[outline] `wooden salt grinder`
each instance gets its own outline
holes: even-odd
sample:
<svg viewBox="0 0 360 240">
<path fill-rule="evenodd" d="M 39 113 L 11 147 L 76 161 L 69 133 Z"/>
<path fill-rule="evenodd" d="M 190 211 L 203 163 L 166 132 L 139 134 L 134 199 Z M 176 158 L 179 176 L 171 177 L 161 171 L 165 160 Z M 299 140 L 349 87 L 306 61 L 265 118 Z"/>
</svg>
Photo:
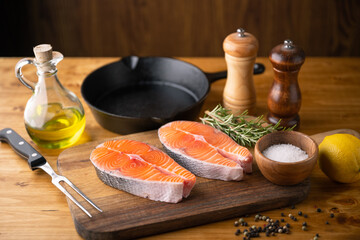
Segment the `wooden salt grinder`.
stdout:
<svg viewBox="0 0 360 240">
<path fill-rule="evenodd" d="M 258 40 L 252 35 L 246 32 L 242 29 L 238 29 L 236 33 L 232 33 L 226 37 L 223 43 L 223 48 L 225 52 L 225 58 L 227 65 L 227 79 L 223 94 L 223 101 L 224 107 L 230 110 L 234 113 L 241 113 L 245 110 L 248 110 L 249 114 L 255 114 L 256 96 L 253 78 L 253 70 L 258 48 Z"/>
<path fill-rule="evenodd" d="M 267 101 L 269 112 L 267 116 L 267 119 L 270 123 L 275 124 L 281 119 L 280 125 L 284 127 L 291 127 L 296 124 L 295 130 L 299 128 L 300 121 L 299 112 L 301 105 L 301 94 L 298 82 L 298 73 L 305 59 L 305 53 L 301 48 L 293 44 L 291 40 L 285 40 L 284 43 L 273 48 L 269 57 L 273 66 L 274 74 L 274 81 L 270 90 Z"/>
</svg>

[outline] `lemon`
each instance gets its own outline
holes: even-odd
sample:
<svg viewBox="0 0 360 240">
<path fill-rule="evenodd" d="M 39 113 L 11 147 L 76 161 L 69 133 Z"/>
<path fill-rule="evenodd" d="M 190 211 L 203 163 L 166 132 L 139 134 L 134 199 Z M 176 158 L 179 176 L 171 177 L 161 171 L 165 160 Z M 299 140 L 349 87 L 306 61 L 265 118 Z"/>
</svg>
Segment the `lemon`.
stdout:
<svg viewBox="0 0 360 240">
<path fill-rule="evenodd" d="M 325 137 L 319 147 L 319 158 L 318 162 L 321 169 L 329 178 L 335 181 L 343 183 L 351 183 L 356 181 L 360 179 L 360 139 L 352 135 L 348 134 L 336 134 Z"/>
</svg>

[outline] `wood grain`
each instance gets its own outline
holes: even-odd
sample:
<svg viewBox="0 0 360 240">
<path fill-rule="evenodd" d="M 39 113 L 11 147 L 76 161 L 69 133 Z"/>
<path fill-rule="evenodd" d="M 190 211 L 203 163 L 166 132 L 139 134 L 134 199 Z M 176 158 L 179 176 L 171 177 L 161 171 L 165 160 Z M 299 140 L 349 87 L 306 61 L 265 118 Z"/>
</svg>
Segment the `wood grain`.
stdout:
<svg viewBox="0 0 360 240">
<path fill-rule="evenodd" d="M 129 55 L 156 56 L 223 56 L 222 43 L 226 36 L 241 27 L 258 38 L 259 42 L 259 56 L 268 56 L 269 51 L 278 44 L 289 38 L 304 48 L 307 56 L 360 56 L 360 2 L 356 0 L 266 0 L 200 0 L 196 1 L 188 0 L 105 0 L 75 0 L 56 0 L 48 1 L 34 0 L 22 2 L 20 9 L 17 1 L 0 1 L 0 9 L 7 9 L 0 16 L 3 38 L 0 38 L 1 46 L 7 46 L 0 49 L 0 56 L 30 56 L 32 47 L 42 43 L 51 43 L 53 47 L 67 56 L 125 56 Z"/>
<path fill-rule="evenodd" d="M 250 115 L 254 114 L 256 103 L 256 95 L 253 77 L 253 69 L 259 46 L 258 40 L 252 34 L 247 32 L 243 29 L 237 29 L 241 32 L 235 32 L 228 35 L 223 42 L 223 47 L 225 54 L 225 58 L 227 65 L 227 78 L 223 94 L 223 106 L 231 111 L 235 114 L 241 113 L 247 110 Z"/>
<path fill-rule="evenodd" d="M 300 125 L 300 118 L 298 113 L 301 106 L 301 91 L 298 82 L 298 75 L 301 67 L 305 60 L 305 54 L 302 48 L 296 45 L 290 40 L 285 40 L 283 44 L 279 44 L 271 50 L 269 58 L 273 66 L 274 74 L 274 80 L 267 100 L 269 112 L 267 116 L 268 123 L 276 124 L 281 119 L 280 125 L 287 128 L 295 126 L 295 129 L 298 129 Z"/>
<path fill-rule="evenodd" d="M 30 171 L 26 162 L 22 159 L 6 144 L 0 142 L 0 239 L 80 239 L 76 231 L 65 197 L 50 182 L 50 177 L 42 171 Z M 302 92 L 302 106 L 299 113 L 302 120 L 299 131 L 309 135 L 341 128 L 360 131 L 360 58 L 317 58 L 311 57 L 306 59 L 299 74 L 299 85 Z M 357 239 L 359 235 L 360 203 L 360 182 L 349 184 L 341 184 L 330 181 L 317 165 L 310 176 L 311 186 L 308 197 L 293 209 L 285 208 L 262 212 L 262 214 L 279 220 L 281 212 L 295 214 L 300 210 L 308 214 L 308 231 L 301 231 L 302 219 L 292 223 L 293 227 L 291 235 L 281 235 L 278 239 L 312 239 L 317 232 L 324 239 Z M 18 81 L 14 75 L 14 67 L 21 58 L 0 58 L 0 128 L 11 127 L 29 141 L 23 122 L 23 113 L 26 102 L 32 93 Z M 79 144 L 119 136 L 100 127 L 91 114 L 90 110 L 81 97 L 80 86 L 84 78 L 92 71 L 101 66 L 119 59 L 120 58 L 68 58 L 65 54 L 65 58 L 58 66 L 58 76 L 63 85 L 80 97 L 85 109 L 87 122 L 85 131 Z M 162 240 L 177 239 L 235 239 L 233 223 L 240 215 L 231 219 L 145 238 Z M 257 62 L 263 63 L 267 69 L 263 74 L 254 76 L 257 99 L 256 115 L 267 114 L 267 97 L 273 78 L 273 72 L 268 58 L 257 58 Z M 225 58 L 180 58 L 194 64 L 203 70 L 209 72 L 226 70 Z M 212 109 L 222 101 L 225 79 L 212 84 L 211 89 L 200 114 L 202 117 L 205 110 Z M 54 168 L 60 151 L 48 151 L 38 148 L 32 143 L 47 159 Z M 29 66 L 24 72 L 25 76 L 34 76 L 33 67 Z M 252 216 L 246 219 L 250 225 L 256 224 Z M 320 215 L 314 210 L 319 206 L 323 211 Z M 335 212 L 335 218 L 329 219 L 329 212 Z M 319 12 L 319 17 L 324 13 Z M 329 226 L 324 222 L 329 221 Z"/>
<path fill-rule="evenodd" d="M 254 114 L 256 105 L 256 95 L 254 83 L 253 78 L 253 68 L 255 61 L 255 57 L 243 58 L 237 58 L 227 54 L 225 54 L 225 58 L 227 63 L 227 67 L 228 71 L 226 83 L 223 94 L 223 106 L 230 110 L 235 114 L 241 113 L 247 110 L 249 114 Z"/>
<path fill-rule="evenodd" d="M 57 166 L 60 173 L 66 176 L 102 209 L 103 213 L 94 212 L 94 218 L 90 219 L 69 200 L 68 203 L 74 220 L 75 226 L 79 234 L 86 239 L 131 239 L 180 229 L 217 221 L 251 213 L 283 207 L 300 202 L 306 198 L 311 184 L 308 179 L 297 185 L 286 187 L 275 185 L 266 180 L 260 172 L 256 165 L 253 166 L 253 173 L 245 176 L 244 180 L 239 182 L 232 181 L 228 182 L 197 177 L 197 182 L 188 198 L 177 204 L 161 203 L 138 197 L 105 185 L 97 176 L 94 168 L 89 160 L 90 152 L 101 142 L 97 141 L 70 148 L 61 153 L 58 159 Z M 120 139 L 129 139 L 147 143 L 164 151 L 158 138 L 157 130 L 118 137 Z M 86 201 L 81 201 L 82 205 Z"/>
</svg>

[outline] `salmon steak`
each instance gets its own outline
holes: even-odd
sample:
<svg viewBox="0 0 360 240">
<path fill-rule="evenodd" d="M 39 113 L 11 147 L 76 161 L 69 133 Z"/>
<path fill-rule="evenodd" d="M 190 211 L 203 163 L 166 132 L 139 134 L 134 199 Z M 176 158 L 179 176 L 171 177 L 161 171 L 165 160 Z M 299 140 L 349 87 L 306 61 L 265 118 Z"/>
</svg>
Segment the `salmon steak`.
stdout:
<svg viewBox="0 0 360 240">
<path fill-rule="evenodd" d="M 98 177 L 106 184 L 112 187 L 125 191 L 134 195 L 157 201 L 176 203 L 189 196 L 190 193 L 195 184 L 196 180 L 196 176 L 181 166 L 165 153 L 158 149 L 150 145 L 138 141 L 128 140 L 110 140 L 99 145 L 91 152 L 90 159 L 95 168 Z"/>
<path fill-rule="evenodd" d="M 252 173 L 252 163 L 253 159 L 252 155 L 248 149 L 239 145 L 224 133 L 210 126 L 198 122 L 188 121 L 175 121 L 166 124 L 159 128 L 158 133 L 159 138 L 167 153 L 176 161 L 181 165 L 196 175 L 201 177 L 229 181 L 233 180 L 238 181 L 243 179 L 244 173 Z"/>
</svg>

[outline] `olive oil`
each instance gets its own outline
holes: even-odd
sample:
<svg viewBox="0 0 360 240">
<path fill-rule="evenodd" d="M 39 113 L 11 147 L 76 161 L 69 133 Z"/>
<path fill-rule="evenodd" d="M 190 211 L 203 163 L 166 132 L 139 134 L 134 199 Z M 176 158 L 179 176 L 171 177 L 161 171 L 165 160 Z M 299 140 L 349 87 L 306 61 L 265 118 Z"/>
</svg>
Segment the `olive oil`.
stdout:
<svg viewBox="0 0 360 240">
<path fill-rule="evenodd" d="M 83 107 L 80 101 L 76 95 L 64 87 L 60 82 L 57 76 L 57 70 L 56 66 L 63 58 L 62 54 L 52 50 L 52 46 L 48 44 L 42 44 L 34 47 L 35 59 L 26 58 L 22 59 L 16 64 L 15 71 L 17 78 L 28 88 L 32 90 L 33 94 L 27 102 L 24 113 L 25 126 L 28 133 L 34 142 L 41 147 L 52 149 L 59 149 L 67 147 L 75 143 L 80 138 L 85 127 L 85 115 Z M 36 83 L 28 80 L 22 73 L 21 68 L 29 64 L 36 66 L 38 79 Z"/>
<path fill-rule="evenodd" d="M 28 133 L 34 142 L 38 145 L 45 148 L 54 149 L 64 148 L 69 146 L 75 143 L 80 137 L 85 127 L 85 116 L 77 109 L 72 107 L 68 108 L 62 108 L 61 104 L 57 103 L 52 103 L 47 105 L 39 105 L 34 113 L 32 119 L 36 119 L 38 127 L 34 127 L 30 122 L 25 122 L 26 129 Z M 41 122 L 39 125 L 39 118 Z"/>
</svg>

